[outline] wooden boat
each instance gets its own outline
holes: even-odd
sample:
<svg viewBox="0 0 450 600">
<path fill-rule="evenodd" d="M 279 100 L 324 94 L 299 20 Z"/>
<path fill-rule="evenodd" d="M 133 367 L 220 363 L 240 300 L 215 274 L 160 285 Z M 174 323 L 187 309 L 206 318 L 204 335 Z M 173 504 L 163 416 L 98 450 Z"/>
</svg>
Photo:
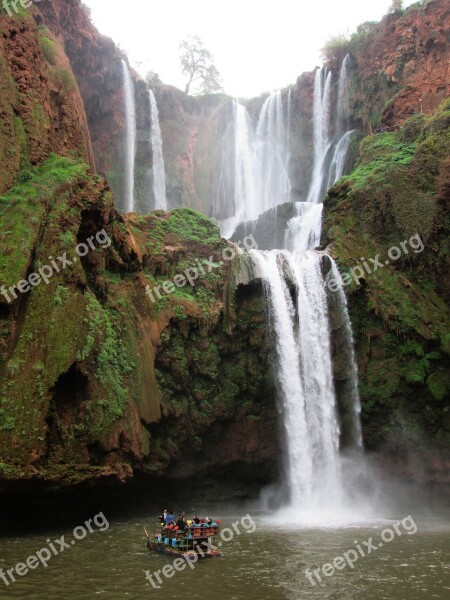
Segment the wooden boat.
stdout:
<svg viewBox="0 0 450 600">
<path fill-rule="evenodd" d="M 222 556 L 220 551 L 221 543 L 216 541 L 219 534 L 219 525 L 215 523 L 210 525 L 206 524 L 195 525 L 191 525 L 183 532 L 175 529 L 163 528 L 159 531 L 154 531 L 154 535 L 152 539 L 144 527 L 144 529 L 147 539 L 147 548 L 155 552 L 180 557 L 186 560 L 196 560 L 206 558 L 216 558 Z"/>
</svg>

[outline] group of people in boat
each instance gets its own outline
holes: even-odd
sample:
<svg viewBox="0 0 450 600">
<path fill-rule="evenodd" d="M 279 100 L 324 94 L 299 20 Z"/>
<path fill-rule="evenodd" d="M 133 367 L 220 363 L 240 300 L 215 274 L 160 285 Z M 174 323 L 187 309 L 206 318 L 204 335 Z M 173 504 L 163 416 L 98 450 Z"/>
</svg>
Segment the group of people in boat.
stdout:
<svg viewBox="0 0 450 600">
<path fill-rule="evenodd" d="M 159 517 L 161 528 L 178 531 L 186 531 L 191 525 L 208 525 L 212 526 L 218 524 L 218 522 L 213 523 L 213 521 L 210 517 L 201 518 L 194 514 L 191 519 L 186 519 L 186 513 L 182 511 L 176 519 L 172 510 L 163 509 Z"/>
</svg>

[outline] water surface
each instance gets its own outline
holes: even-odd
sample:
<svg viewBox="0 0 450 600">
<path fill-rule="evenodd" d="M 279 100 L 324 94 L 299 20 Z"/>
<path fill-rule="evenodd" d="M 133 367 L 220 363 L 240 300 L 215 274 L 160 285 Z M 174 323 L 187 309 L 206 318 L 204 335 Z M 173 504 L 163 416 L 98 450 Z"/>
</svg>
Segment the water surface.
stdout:
<svg viewBox="0 0 450 600">
<path fill-rule="evenodd" d="M 145 570 L 156 571 L 173 562 L 173 558 L 151 553 L 145 548 L 144 525 L 151 530 L 156 524 L 153 516 L 111 522 L 108 530 L 101 532 L 97 530 L 50 560 L 47 569 L 41 566 L 7 587 L 0 579 L 0 598 L 26 598 L 30 600 L 85 600 L 95 598 L 141 600 L 145 598 L 163 599 L 278 600 L 328 599 L 339 600 L 414 600 L 439 598 L 450 599 L 450 582 L 449 559 L 450 553 L 449 526 L 440 520 L 414 518 L 419 530 L 414 535 L 403 534 L 357 561 L 353 569 L 348 567 L 325 579 L 325 585 L 312 585 L 305 575 L 305 568 L 315 569 L 354 547 L 354 542 L 372 539 L 378 545 L 381 531 L 390 524 L 383 520 L 344 526 L 310 527 L 281 523 L 268 515 L 251 513 L 258 527 L 250 534 L 241 526 L 241 534 L 223 544 L 223 558 L 202 561 L 164 581 L 160 589 L 155 589 L 145 578 Z M 65 533 L 67 542 L 74 538 L 70 530 L 40 533 L 31 536 L 1 538 L 0 567 L 6 570 L 46 545 L 47 538 L 53 540 Z M 222 526 L 226 527 L 244 516 L 245 512 L 222 515 Z"/>
</svg>

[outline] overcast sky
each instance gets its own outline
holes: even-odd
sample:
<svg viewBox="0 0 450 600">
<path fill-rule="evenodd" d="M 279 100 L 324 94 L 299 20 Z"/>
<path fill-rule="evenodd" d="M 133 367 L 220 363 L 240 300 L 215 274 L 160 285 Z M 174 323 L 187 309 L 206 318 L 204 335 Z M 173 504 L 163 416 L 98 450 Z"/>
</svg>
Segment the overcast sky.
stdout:
<svg viewBox="0 0 450 600">
<path fill-rule="evenodd" d="M 295 83 L 297 76 L 320 63 L 320 50 L 331 35 L 353 32 L 360 23 L 371 20 L 380 20 L 390 6 L 393 0 L 270 0 L 228 0 L 223 2 L 205 0 L 83 0 L 92 10 L 93 21 L 101 32 L 111 37 L 128 55 L 132 64 L 144 76 L 149 69 L 158 72 L 164 82 L 184 88 L 184 80 L 179 67 L 179 43 L 187 34 L 199 35 L 215 57 L 215 63 L 224 78 L 225 92 L 237 97 L 250 97 Z M 406 5 L 412 4 L 414 0 L 406 0 Z"/>
</svg>

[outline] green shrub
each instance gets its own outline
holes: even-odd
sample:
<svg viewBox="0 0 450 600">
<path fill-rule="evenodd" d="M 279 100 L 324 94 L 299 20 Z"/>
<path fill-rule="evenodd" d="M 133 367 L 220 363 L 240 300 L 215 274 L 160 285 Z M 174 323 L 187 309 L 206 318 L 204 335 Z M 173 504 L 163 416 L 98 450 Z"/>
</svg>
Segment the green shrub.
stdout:
<svg viewBox="0 0 450 600">
<path fill-rule="evenodd" d="M 67 68 L 63 67 L 61 68 L 53 67 L 51 70 L 51 77 L 53 82 L 57 88 L 58 93 L 61 97 L 65 97 L 73 93 L 76 89 L 76 83 L 74 78 L 71 72 Z"/>
<path fill-rule="evenodd" d="M 56 64 L 57 52 L 56 46 L 53 40 L 45 36 L 41 36 L 40 41 L 41 49 L 45 59 L 50 64 L 54 66 Z"/>
<path fill-rule="evenodd" d="M 337 64 L 341 63 L 346 55 L 350 50 L 350 45 L 351 41 L 347 36 L 343 34 L 339 34 L 330 38 L 326 43 L 322 51 L 322 55 L 324 62 L 329 63 L 333 63 Z"/>
<path fill-rule="evenodd" d="M 419 113 L 408 119 L 405 123 L 403 128 L 400 132 L 399 136 L 400 140 L 404 142 L 409 143 L 416 141 L 422 132 L 425 126 L 429 122 L 429 117 L 423 113 Z"/>
</svg>

